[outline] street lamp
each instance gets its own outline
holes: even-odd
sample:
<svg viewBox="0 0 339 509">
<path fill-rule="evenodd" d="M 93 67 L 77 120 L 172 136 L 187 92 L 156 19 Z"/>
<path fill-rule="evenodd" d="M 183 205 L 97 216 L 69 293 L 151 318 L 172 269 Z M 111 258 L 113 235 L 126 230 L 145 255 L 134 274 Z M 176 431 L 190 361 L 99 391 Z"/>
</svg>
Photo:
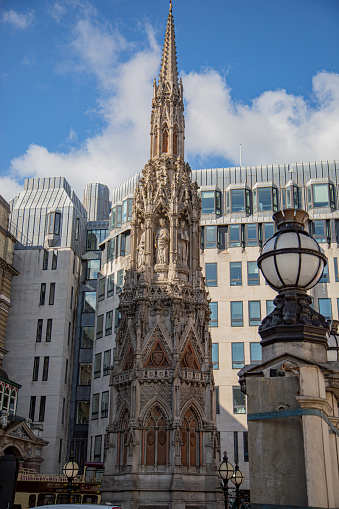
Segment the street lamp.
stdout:
<svg viewBox="0 0 339 509">
<path fill-rule="evenodd" d="M 63 467 L 63 474 L 67 477 L 68 481 L 67 492 L 67 503 L 71 503 L 71 497 L 72 483 L 73 479 L 77 476 L 79 470 L 79 466 L 78 465 L 75 461 L 71 460 L 70 459 Z"/>
<path fill-rule="evenodd" d="M 240 505 L 240 485 L 243 483 L 244 479 L 244 474 L 240 471 L 238 463 L 238 461 L 236 461 L 236 465 L 235 467 L 234 474 L 231 479 L 232 483 L 235 485 L 236 491 L 236 507 L 239 509 Z"/>
<path fill-rule="evenodd" d="M 228 482 L 232 477 L 234 473 L 234 469 L 231 463 L 228 462 L 227 454 L 224 450 L 223 460 L 218 469 L 218 471 L 219 475 L 222 480 L 223 484 L 224 497 L 225 503 L 225 509 L 228 509 Z"/>
<path fill-rule="evenodd" d="M 325 318 L 311 308 L 312 298 L 305 293 L 318 282 L 327 263 L 326 258 L 316 240 L 311 237 L 304 229 L 308 216 L 307 212 L 297 209 L 287 209 L 276 212 L 273 217 L 277 224 L 277 231 L 271 239 L 265 244 L 261 255 L 258 259 L 258 264 L 268 284 L 279 293 L 274 302 L 276 307 L 270 315 L 264 319 L 258 331 L 279 325 L 294 325 L 298 323 L 319 327 L 329 328 Z"/>
</svg>

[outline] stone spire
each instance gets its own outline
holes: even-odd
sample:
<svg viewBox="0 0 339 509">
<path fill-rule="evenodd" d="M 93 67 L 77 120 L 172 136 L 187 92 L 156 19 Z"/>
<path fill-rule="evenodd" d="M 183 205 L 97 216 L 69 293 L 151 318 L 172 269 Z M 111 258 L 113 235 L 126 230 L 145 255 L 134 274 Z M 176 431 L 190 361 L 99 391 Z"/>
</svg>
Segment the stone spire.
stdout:
<svg viewBox="0 0 339 509">
<path fill-rule="evenodd" d="M 184 135 L 185 123 L 184 119 L 183 88 L 182 81 L 178 82 L 178 74 L 176 54 L 175 32 L 172 11 L 172 3 L 171 1 L 167 20 L 167 24 L 158 85 L 154 79 L 151 121 L 151 139 L 150 156 L 151 158 L 160 156 L 164 154 L 179 156 L 184 160 Z"/>
</svg>

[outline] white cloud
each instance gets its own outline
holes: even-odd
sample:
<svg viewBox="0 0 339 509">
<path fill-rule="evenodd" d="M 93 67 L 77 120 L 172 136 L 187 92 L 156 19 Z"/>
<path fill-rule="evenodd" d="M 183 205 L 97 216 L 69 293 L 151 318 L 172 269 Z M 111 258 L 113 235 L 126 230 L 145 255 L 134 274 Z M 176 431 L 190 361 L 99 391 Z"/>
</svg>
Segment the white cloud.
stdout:
<svg viewBox="0 0 339 509">
<path fill-rule="evenodd" d="M 70 128 L 69 134 L 67 140 L 67 141 L 71 143 L 76 141 L 78 140 L 78 136 L 75 130 L 71 127 Z"/>
<path fill-rule="evenodd" d="M 28 28 L 33 23 L 34 17 L 33 11 L 26 14 L 20 13 L 10 9 L 11 10 L 6 10 L 2 12 L 1 17 L 1 22 L 9 24 L 18 29 L 22 29 L 23 30 Z"/>
</svg>

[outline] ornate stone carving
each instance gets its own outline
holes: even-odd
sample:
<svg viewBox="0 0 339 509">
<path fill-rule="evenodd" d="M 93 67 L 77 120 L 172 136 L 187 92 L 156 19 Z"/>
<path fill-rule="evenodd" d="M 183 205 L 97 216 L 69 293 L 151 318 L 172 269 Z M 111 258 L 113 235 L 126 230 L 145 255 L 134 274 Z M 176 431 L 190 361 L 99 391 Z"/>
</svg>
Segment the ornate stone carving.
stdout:
<svg viewBox="0 0 339 509">
<path fill-rule="evenodd" d="M 156 233 L 156 263 L 159 265 L 168 265 L 169 238 L 169 232 L 167 226 L 166 228 L 166 223 L 165 219 L 161 218 L 159 220 L 159 226 Z"/>
</svg>

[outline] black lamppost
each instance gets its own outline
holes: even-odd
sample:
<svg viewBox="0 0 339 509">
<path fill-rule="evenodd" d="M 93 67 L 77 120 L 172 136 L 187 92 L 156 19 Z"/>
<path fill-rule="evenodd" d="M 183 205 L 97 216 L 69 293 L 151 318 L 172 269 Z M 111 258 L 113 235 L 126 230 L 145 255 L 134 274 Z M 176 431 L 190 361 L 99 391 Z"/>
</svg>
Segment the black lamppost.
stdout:
<svg viewBox="0 0 339 509">
<path fill-rule="evenodd" d="M 78 465 L 75 461 L 71 460 L 70 461 L 66 463 L 63 467 L 63 474 L 67 477 L 68 481 L 67 490 L 67 503 L 71 503 L 71 498 L 72 484 L 73 480 L 77 475 L 79 470 L 79 466 Z"/>
<path fill-rule="evenodd" d="M 235 499 L 237 509 L 239 509 L 240 505 L 240 486 L 243 482 L 244 480 L 244 476 L 242 472 L 241 472 L 239 468 L 238 461 L 236 461 L 236 465 L 235 467 L 234 474 L 231 479 L 232 483 L 235 485 L 236 491 L 236 501 Z"/>
<path fill-rule="evenodd" d="M 228 462 L 227 454 L 224 450 L 223 460 L 218 469 L 218 471 L 219 475 L 222 480 L 223 484 L 223 488 L 225 504 L 225 509 L 228 509 L 228 481 L 232 478 L 234 471 L 232 464 Z"/>
</svg>

